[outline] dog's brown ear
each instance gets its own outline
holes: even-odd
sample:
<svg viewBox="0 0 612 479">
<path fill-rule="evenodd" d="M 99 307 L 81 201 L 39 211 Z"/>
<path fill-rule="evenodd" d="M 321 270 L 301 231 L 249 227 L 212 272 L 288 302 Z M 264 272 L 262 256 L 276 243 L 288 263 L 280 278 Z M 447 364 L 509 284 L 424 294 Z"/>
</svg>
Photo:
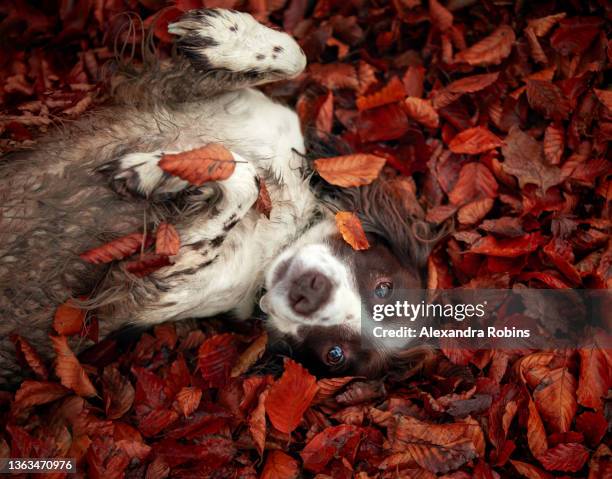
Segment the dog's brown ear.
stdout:
<svg viewBox="0 0 612 479">
<path fill-rule="evenodd" d="M 419 375 L 425 376 L 431 374 L 435 368 L 439 353 L 434 349 L 428 346 L 422 345 L 394 352 L 390 364 L 390 368 L 387 374 L 387 378 L 393 382 L 399 382 L 410 378 Z"/>
</svg>

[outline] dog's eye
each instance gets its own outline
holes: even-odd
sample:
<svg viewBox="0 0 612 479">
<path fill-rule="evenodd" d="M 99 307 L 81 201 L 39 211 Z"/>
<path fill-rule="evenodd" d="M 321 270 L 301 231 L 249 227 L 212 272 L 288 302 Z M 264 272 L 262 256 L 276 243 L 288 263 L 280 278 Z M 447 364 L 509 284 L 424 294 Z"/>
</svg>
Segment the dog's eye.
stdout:
<svg viewBox="0 0 612 479">
<path fill-rule="evenodd" d="M 327 362 L 331 365 L 338 365 L 343 362 L 345 358 L 343 349 L 341 347 L 336 345 L 329 350 L 327 354 Z"/>
<path fill-rule="evenodd" d="M 393 285 L 391 282 L 385 281 L 386 282 L 381 282 L 376 285 L 375 292 L 376 296 L 380 298 L 385 298 L 389 296 L 392 292 L 393 290 Z"/>
</svg>

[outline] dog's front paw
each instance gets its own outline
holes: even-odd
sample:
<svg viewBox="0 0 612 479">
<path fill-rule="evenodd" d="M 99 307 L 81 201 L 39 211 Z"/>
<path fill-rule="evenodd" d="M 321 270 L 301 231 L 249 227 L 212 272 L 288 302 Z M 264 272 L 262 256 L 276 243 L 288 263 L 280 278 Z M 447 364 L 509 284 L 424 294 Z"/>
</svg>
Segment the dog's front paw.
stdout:
<svg viewBox="0 0 612 479">
<path fill-rule="evenodd" d="M 262 74 L 276 74 L 280 77 L 292 77 L 298 75 L 305 68 L 306 60 L 304 53 L 292 37 L 285 33 L 273 30 L 259 23 L 249 14 L 223 9 L 204 9 L 190 11 L 178 21 L 169 25 L 168 32 L 178 36 L 177 45 L 180 50 L 198 70 L 219 70 L 253 75 Z"/>
</svg>

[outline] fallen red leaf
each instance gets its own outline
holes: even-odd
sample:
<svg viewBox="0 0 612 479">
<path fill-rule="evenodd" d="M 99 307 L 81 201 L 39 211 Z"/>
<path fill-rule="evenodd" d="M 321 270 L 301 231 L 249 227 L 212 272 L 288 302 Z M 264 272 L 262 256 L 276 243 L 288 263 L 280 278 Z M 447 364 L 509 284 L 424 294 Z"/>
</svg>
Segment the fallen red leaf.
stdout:
<svg viewBox="0 0 612 479">
<path fill-rule="evenodd" d="M 463 131 L 454 137 L 449 144 L 449 148 L 453 153 L 476 154 L 482 153 L 501 146 L 503 144 L 501 140 L 487 129 L 483 127 L 475 127 Z"/>
<path fill-rule="evenodd" d="M 510 55 L 513 46 L 516 38 L 513 30 L 510 26 L 504 25 L 498 28 L 489 35 L 477 43 L 466 49 L 458 53 L 455 57 L 456 62 L 464 62 L 476 66 L 498 65 L 504 59 Z"/>
<path fill-rule="evenodd" d="M 107 263 L 116 260 L 120 260 L 129 256 L 147 247 L 148 239 L 141 233 L 132 233 L 109 242 L 101 246 L 89 250 L 79 255 L 84 261 L 95 264 Z"/>
<path fill-rule="evenodd" d="M 399 79 L 400 78 L 394 76 L 383 88 L 376 92 L 365 96 L 361 96 L 356 99 L 356 104 L 359 111 L 367 110 L 403 100 L 406 96 L 404 85 Z"/>
<path fill-rule="evenodd" d="M 68 336 L 80 333 L 83 328 L 83 326 L 86 314 L 86 310 L 78 307 L 71 298 L 57 308 L 54 317 L 53 327 L 58 334 Z"/>
<path fill-rule="evenodd" d="M 71 349 L 65 336 L 50 336 L 51 341 L 56 354 L 55 367 L 55 372 L 60 379 L 62 384 L 76 393 L 81 396 L 89 397 L 97 394 L 95 389 L 88 376 Z"/>
<path fill-rule="evenodd" d="M 386 161 L 385 158 L 369 154 L 355 154 L 351 155 L 318 159 L 314 161 L 314 165 L 316 172 L 329 183 L 339 186 L 346 187 L 365 185 L 369 184 L 377 178 Z"/>
<path fill-rule="evenodd" d="M 537 457 L 546 470 L 570 472 L 576 472 L 581 469 L 589 458 L 589 452 L 583 445 L 575 443 L 559 444 L 543 453 Z"/>
<path fill-rule="evenodd" d="M 297 479 L 299 472 L 299 467 L 297 461 L 290 456 L 279 450 L 271 450 L 268 454 L 260 479 Z"/>
<path fill-rule="evenodd" d="M 414 97 L 409 97 L 404 100 L 404 106 L 408 116 L 416 121 L 429 128 L 437 128 L 439 125 L 439 116 L 429 101 Z"/>
<path fill-rule="evenodd" d="M 265 403 L 265 409 L 272 425 L 278 430 L 285 433 L 290 433 L 298 426 L 304 413 L 312 401 L 317 391 L 316 378 L 308 373 L 308 371 L 292 360 L 286 358 L 285 363 L 285 370 L 282 376 L 271 387 Z M 290 401 L 286 400 L 289 397 L 294 398 Z"/>
<path fill-rule="evenodd" d="M 159 255 L 172 256 L 178 254 L 180 246 L 180 237 L 173 225 L 164 222 L 159 225 L 156 232 L 155 254 Z"/>
<path fill-rule="evenodd" d="M 209 383 L 211 387 L 218 387 L 224 385 L 230 377 L 230 373 L 238 356 L 238 352 L 236 346 L 236 339 L 234 335 L 230 334 L 219 334 L 203 342 L 198 351 L 198 363 L 200 371 L 204 379 Z"/>
</svg>

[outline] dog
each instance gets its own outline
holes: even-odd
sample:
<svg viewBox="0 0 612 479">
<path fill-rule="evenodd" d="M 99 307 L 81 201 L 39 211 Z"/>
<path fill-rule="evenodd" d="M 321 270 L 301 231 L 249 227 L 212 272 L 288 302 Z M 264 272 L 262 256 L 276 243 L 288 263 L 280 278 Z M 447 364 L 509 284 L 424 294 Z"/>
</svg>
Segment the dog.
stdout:
<svg viewBox="0 0 612 479">
<path fill-rule="evenodd" d="M 313 174 L 306 156 L 305 141 L 296 112 L 266 97 L 256 86 L 298 76 L 306 66 L 306 56 L 291 36 L 264 26 L 245 13 L 220 9 L 191 10 L 167 28 L 176 38 L 177 58 L 135 74 L 116 74 L 112 104 L 41 140 L 36 150 L 20 152 L 3 159 L 0 168 L 0 381 L 7 382 L 20 373 L 9 336 L 16 331 L 47 356 L 52 356 L 48 336 L 55 309 L 71 297 L 80 298 L 98 319 L 101 337 L 130 324 L 145 325 L 229 313 L 237 319 L 250 318 L 258 299 L 274 337 L 282 338 L 311 369 L 326 375 L 378 375 L 396 361 L 402 352 L 366 348 L 360 343 L 359 327 L 362 301 L 371 303 L 392 294 L 394 288 L 423 288 L 422 268 L 428 247 L 416 239 L 410 215 L 393 202 L 382 182 L 319 196 L 311 184 Z M 78 254 L 134 231 L 152 230 L 162 222 L 172 223 L 180 235 L 181 247 L 171 264 L 138 279 L 116 262 L 94 266 L 82 260 Z M 221 143 L 237 160 L 231 177 L 197 187 L 164 172 L 158 164 L 163 155 L 191 150 L 212 143 Z M 333 211 L 341 209 L 359 212 L 372 247 L 366 251 L 355 251 L 342 240 L 335 224 Z M 269 219 L 254 209 L 262 179 L 267 186 L 272 204 Z"/>
</svg>

